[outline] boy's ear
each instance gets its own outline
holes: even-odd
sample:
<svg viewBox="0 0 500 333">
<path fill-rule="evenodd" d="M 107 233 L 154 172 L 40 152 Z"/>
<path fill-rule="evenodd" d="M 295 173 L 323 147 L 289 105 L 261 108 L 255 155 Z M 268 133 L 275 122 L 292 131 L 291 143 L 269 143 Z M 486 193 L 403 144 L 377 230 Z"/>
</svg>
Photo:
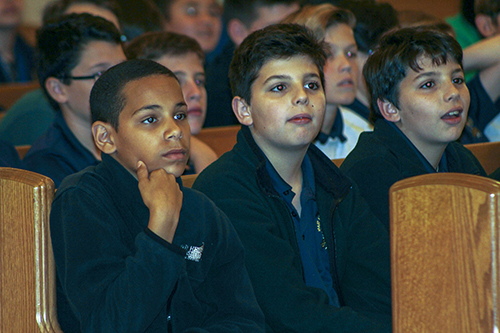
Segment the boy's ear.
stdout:
<svg viewBox="0 0 500 333">
<path fill-rule="evenodd" d="M 385 100 L 378 99 L 377 102 L 378 107 L 382 115 L 387 121 L 394 122 L 398 122 L 400 119 L 400 110 L 393 105 L 392 103 Z"/>
<path fill-rule="evenodd" d="M 50 96 L 57 102 L 60 104 L 67 102 L 67 97 L 66 93 L 65 86 L 58 78 L 52 77 L 50 77 L 46 79 L 45 83 L 45 87 Z"/>
<path fill-rule="evenodd" d="M 100 121 L 97 121 L 92 124 L 92 133 L 94 140 L 96 146 L 103 152 L 109 155 L 116 151 L 116 147 L 114 141 L 114 135 L 115 131 L 111 124 Z"/>
<path fill-rule="evenodd" d="M 242 98 L 238 96 L 235 96 L 232 101 L 232 105 L 233 111 L 236 117 L 240 123 L 247 126 L 251 126 L 253 123 L 253 121 L 251 113 L 251 106 Z"/>
<path fill-rule="evenodd" d="M 230 38 L 236 46 L 240 45 L 245 38 L 249 35 L 249 32 L 247 28 L 240 20 L 236 19 L 231 19 L 227 24 L 227 31 Z"/>
<path fill-rule="evenodd" d="M 497 34 L 498 30 L 498 28 L 495 23 L 490 16 L 483 14 L 478 14 L 475 18 L 475 23 L 478 30 L 483 37 L 487 38 Z"/>
</svg>

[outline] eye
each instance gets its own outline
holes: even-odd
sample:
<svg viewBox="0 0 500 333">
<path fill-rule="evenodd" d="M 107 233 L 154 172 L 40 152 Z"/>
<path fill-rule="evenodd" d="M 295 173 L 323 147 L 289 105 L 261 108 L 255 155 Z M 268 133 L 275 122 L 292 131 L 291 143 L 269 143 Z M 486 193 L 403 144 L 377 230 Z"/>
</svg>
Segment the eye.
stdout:
<svg viewBox="0 0 500 333">
<path fill-rule="evenodd" d="M 434 87 L 435 83 L 432 81 L 428 81 L 424 83 L 421 87 L 421 88 L 426 89 L 428 89 Z"/>
<path fill-rule="evenodd" d="M 275 86 L 270 90 L 276 92 L 281 92 L 285 90 L 286 88 L 287 87 L 283 84 L 279 84 Z"/>
<path fill-rule="evenodd" d="M 357 52 L 353 51 L 350 51 L 346 52 L 346 57 L 349 58 L 356 58 L 357 56 Z"/>
<path fill-rule="evenodd" d="M 182 120 L 186 119 L 186 113 L 182 112 L 175 114 L 174 117 L 175 120 Z"/>
<path fill-rule="evenodd" d="M 314 90 L 318 90 L 320 88 L 320 84 L 318 82 L 312 81 L 314 82 L 309 82 L 304 86 L 308 89 Z"/>
<path fill-rule="evenodd" d="M 153 117 L 149 117 L 145 119 L 141 122 L 145 124 L 150 124 L 154 123 L 158 121 L 157 118 Z"/>
<path fill-rule="evenodd" d="M 200 87 L 206 86 L 205 85 L 205 80 L 203 79 L 195 79 L 195 84 Z"/>
<path fill-rule="evenodd" d="M 456 78 L 454 78 L 453 81 L 453 83 L 459 85 L 464 83 L 464 79 L 460 77 Z"/>
<path fill-rule="evenodd" d="M 198 15 L 198 8 L 197 8 L 194 6 L 187 6 L 185 10 L 187 15 L 192 16 L 194 16 Z"/>
</svg>

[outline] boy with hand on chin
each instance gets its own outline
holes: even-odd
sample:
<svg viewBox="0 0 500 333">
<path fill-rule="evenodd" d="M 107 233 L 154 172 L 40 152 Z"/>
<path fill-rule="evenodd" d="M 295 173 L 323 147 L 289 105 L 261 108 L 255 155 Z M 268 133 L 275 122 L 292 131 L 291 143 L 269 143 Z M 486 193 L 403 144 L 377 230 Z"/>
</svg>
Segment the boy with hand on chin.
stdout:
<svg viewBox="0 0 500 333">
<path fill-rule="evenodd" d="M 180 332 L 259 332 L 263 330 L 263 316 L 257 304 L 244 264 L 243 247 L 228 219 L 213 203 L 200 193 L 183 187 L 179 177 L 183 172 L 189 155 L 190 130 L 187 120 L 187 109 L 179 82 L 172 72 L 158 63 L 148 60 L 132 60 L 110 68 L 94 85 L 90 98 L 93 122 L 92 132 L 96 145 L 102 152 L 102 162 L 65 179 L 59 188 L 51 210 L 51 232 L 58 279 L 58 317 L 64 332 L 155 332 L 159 331 Z"/>
<path fill-rule="evenodd" d="M 461 135 L 467 120 L 467 113 L 470 101 L 469 92 L 465 83 L 462 62 L 462 49 L 453 37 L 443 33 L 418 27 L 412 27 L 391 32 L 382 37 L 379 47 L 368 59 L 364 68 L 364 74 L 371 97 L 372 117 L 376 118 L 374 132 L 362 133 L 356 146 L 342 164 L 341 169 L 359 186 L 361 193 L 375 214 L 389 231 L 389 188 L 397 181 L 414 176 L 435 172 L 458 172 L 485 176 L 485 172 L 473 154 L 456 141 Z"/>
<path fill-rule="evenodd" d="M 305 27 L 294 24 L 279 24 L 270 26 L 249 35 L 236 50 L 230 69 L 230 78 L 234 97 L 232 105 L 235 114 L 242 126 L 235 147 L 209 166 L 198 177 L 193 187 L 208 195 L 228 216 L 238 232 L 246 251 L 246 264 L 257 298 L 266 318 L 266 332 L 391 332 L 390 277 L 388 237 L 379 221 L 370 214 L 368 206 L 358 194 L 357 189 L 312 142 L 320 131 L 325 111 L 325 101 L 323 68 L 326 58 L 325 42 L 321 42 Z"/>
</svg>

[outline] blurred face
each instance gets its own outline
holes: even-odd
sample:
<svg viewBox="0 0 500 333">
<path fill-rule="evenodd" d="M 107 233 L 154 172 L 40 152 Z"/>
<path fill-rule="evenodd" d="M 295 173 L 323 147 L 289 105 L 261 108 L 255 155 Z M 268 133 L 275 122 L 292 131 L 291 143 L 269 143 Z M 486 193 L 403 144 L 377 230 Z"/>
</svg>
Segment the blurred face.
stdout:
<svg viewBox="0 0 500 333">
<path fill-rule="evenodd" d="M 132 81 L 126 84 L 122 92 L 125 97 L 125 106 L 119 116 L 119 127 L 117 132 L 111 128 L 109 133 L 116 149 L 112 156 L 136 177 L 137 161 L 143 160 L 150 172 L 161 168 L 178 177 L 183 173 L 189 156 L 190 142 L 190 131 L 187 119 L 187 107 L 184 101 L 180 85 L 174 78 L 163 75 L 156 75 Z"/>
<path fill-rule="evenodd" d="M 23 0 L 0 0 L 0 29 L 12 29 L 17 27 L 21 22 L 23 6 Z"/>
<path fill-rule="evenodd" d="M 89 3 L 77 3 L 72 5 L 71 5 L 66 9 L 65 14 L 69 14 L 74 13 L 78 14 L 85 13 L 104 18 L 112 23 L 120 30 L 120 25 L 117 16 L 111 11 L 93 4 Z"/>
<path fill-rule="evenodd" d="M 396 124 L 421 152 L 437 147 L 445 146 L 450 142 L 457 140 L 461 134 L 467 119 L 467 113 L 470 101 L 469 92 L 465 84 L 463 70 L 457 63 L 449 59 L 446 64 L 434 65 L 430 58 L 422 56 L 417 63 L 423 70 L 418 73 L 408 68 L 408 74 L 400 84 L 399 101 L 399 109 L 395 109 L 398 116 Z"/>
<path fill-rule="evenodd" d="M 347 24 L 340 24 L 326 29 L 325 40 L 328 44 L 330 49 L 330 53 L 324 68 L 326 100 L 327 104 L 340 105 L 344 105 L 351 104 L 354 100 L 356 95 L 358 68 L 356 60 L 357 54 L 357 48 L 352 29 Z"/>
<path fill-rule="evenodd" d="M 249 34 L 254 31 L 261 29 L 270 25 L 278 23 L 285 18 L 290 14 L 294 12 L 300 8 L 298 2 L 293 4 L 278 4 L 270 6 L 262 6 L 257 9 L 257 20 L 254 21 L 249 29 Z"/>
<path fill-rule="evenodd" d="M 189 36 L 197 40 L 206 54 L 215 49 L 220 38 L 222 30 L 222 26 L 221 15 L 222 13 L 220 5 L 214 0 L 175 0 L 170 7 L 170 16 L 169 20 L 166 24 L 166 30 Z"/>
<path fill-rule="evenodd" d="M 169 69 L 176 75 L 180 82 L 184 99 L 187 105 L 187 110 L 188 120 L 191 130 L 191 134 L 195 135 L 199 133 L 205 120 L 207 105 L 207 95 L 205 87 L 205 74 L 202 62 L 196 53 L 192 52 L 186 54 L 177 56 L 166 55 L 156 61 Z"/>
<path fill-rule="evenodd" d="M 75 77 L 86 76 L 91 76 L 105 71 L 111 67 L 126 60 L 124 53 L 121 46 L 116 44 L 103 41 L 93 41 L 86 46 L 81 54 L 81 59 L 77 66 L 71 72 L 71 76 Z M 60 104 L 63 113 L 69 113 L 73 116 L 78 118 L 84 122 L 91 123 L 91 116 L 89 100 L 91 91 L 96 79 L 90 78 L 91 79 L 76 80 L 78 79 L 71 80 L 68 85 L 63 85 L 66 95 L 66 101 Z"/>
<path fill-rule="evenodd" d="M 319 132 L 324 117 L 325 99 L 321 83 L 319 69 L 308 57 L 295 56 L 289 59 L 270 60 L 262 66 L 258 76 L 251 88 L 252 103 L 248 108 L 252 122 L 250 126 L 254 138 L 266 155 L 286 150 L 290 151 L 307 148 Z"/>
</svg>

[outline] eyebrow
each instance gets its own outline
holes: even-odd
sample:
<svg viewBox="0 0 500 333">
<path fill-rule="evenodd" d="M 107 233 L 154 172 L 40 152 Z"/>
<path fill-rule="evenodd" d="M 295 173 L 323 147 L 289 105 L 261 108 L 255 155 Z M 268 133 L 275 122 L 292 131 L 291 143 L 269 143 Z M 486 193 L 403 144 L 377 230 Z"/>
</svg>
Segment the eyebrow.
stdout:
<svg viewBox="0 0 500 333">
<path fill-rule="evenodd" d="M 264 84 L 268 83 L 269 81 L 278 80 L 290 80 L 293 78 L 289 75 L 288 75 L 282 74 L 284 75 L 274 75 L 267 78 L 264 82 Z M 303 76 L 304 79 L 316 78 L 319 78 L 319 75 L 316 73 L 308 73 Z"/>
<path fill-rule="evenodd" d="M 132 113 L 132 117 L 137 114 L 142 112 L 146 112 L 148 111 L 161 109 L 161 106 L 156 104 L 151 104 L 142 107 L 136 110 Z M 181 108 L 188 105 L 184 102 L 180 102 L 176 104 L 174 108 L 177 109 Z"/>
<path fill-rule="evenodd" d="M 433 77 L 431 76 L 439 75 L 439 72 L 435 71 L 430 71 L 432 72 L 425 72 L 418 75 L 417 74 L 416 78 L 413 80 L 416 81 L 422 78 Z M 452 74 L 455 74 L 459 72 L 463 72 L 462 68 L 459 67 L 452 71 Z"/>
</svg>

